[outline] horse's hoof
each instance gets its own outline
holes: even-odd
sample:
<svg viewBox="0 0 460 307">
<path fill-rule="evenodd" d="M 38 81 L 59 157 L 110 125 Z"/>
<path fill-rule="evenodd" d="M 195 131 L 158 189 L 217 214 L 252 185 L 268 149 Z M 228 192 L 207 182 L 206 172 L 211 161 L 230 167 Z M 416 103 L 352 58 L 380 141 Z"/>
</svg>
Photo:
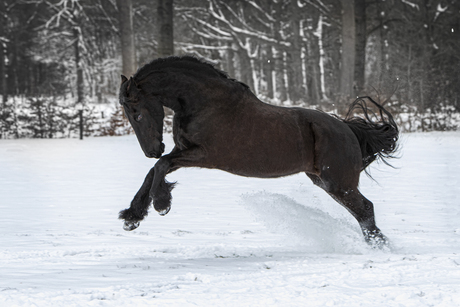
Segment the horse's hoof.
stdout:
<svg viewBox="0 0 460 307">
<path fill-rule="evenodd" d="M 386 249 L 390 248 L 390 246 L 389 239 L 379 231 L 375 231 L 371 232 L 366 232 L 365 239 L 368 244 L 374 249 Z"/>
<path fill-rule="evenodd" d="M 373 249 L 379 249 L 381 250 L 388 249 L 390 246 L 388 239 L 385 237 L 376 236 L 368 239 L 367 242 Z"/>
<path fill-rule="evenodd" d="M 129 221 L 125 221 L 123 227 L 124 230 L 127 231 L 131 231 L 139 227 L 140 223 L 139 221 L 137 222 Z"/>
<path fill-rule="evenodd" d="M 160 210 L 158 211 L 159 215 L 163 216 L 165 215 L 170 211 L 171 207 L 172 206 L 168 206 L 166 209 L 162 210 Z"/>
</svg>

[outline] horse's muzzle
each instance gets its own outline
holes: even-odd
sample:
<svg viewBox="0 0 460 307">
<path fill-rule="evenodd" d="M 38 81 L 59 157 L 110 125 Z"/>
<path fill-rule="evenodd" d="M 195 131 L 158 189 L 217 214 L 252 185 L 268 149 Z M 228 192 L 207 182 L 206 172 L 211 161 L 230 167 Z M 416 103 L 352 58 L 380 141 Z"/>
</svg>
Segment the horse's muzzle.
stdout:
<svg viewBox="0 0 460 307">
<path fill-rule="evenodd" d="M 165 147 L 164 143 L 160 143 L 160 147 L 159 150 L 154 150 L 149 152 L 145 152 L 146 157 L 151 158 L 155 158 L 157 159 L 161 157 L 165 149 Z"/>
</svg>

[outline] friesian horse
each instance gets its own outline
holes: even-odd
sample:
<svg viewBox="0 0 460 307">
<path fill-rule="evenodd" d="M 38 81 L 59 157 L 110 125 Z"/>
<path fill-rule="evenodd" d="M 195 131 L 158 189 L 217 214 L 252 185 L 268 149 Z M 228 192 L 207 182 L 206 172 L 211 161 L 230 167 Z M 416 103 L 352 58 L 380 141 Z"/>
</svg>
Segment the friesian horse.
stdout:
<svg viewBox="0 0 460 307">
<path fill-rule="evenodd" d="M 398 128 L 391 114 L 380 105 L 369 97 L 358 98 L 351 106 L 345 120 L 320 111 L 296 107 L 279 107 L 262 102 L 253 94 L 248 86 L 232 78 L 204 60 L 189 56 L 158 58 L 142 67 L 130 79 L 123 75 L 118 99 L 134 130 L 141 147 L 147 157 L 159 159 L 147 175 L 140 189 L 135 196 L 129 208 L 121 211 L 119 217 L 124 220 L 124 229 L 129 231 L 137 228 L 146 215 L 151 204 L 160 215 L 167 215 L 171 206 L 173 184 L 164 180 L 167 174 L 184 167 L 197 167 L 222 170 L 241 176 L 265 178 L 281 177 L 303 172 L 318 186 L 323 189 L 354 216 L 360 225 L 366 242 L 374 246 L 381 247 L 387 244 L 387 239 L 376 225 L 373 204 L 358 191 L 359 175 L 368 165 L 378 158 L 384 161 L 392 157 L 397 148 Z M 163 155 L 164 147 L 162 140 L 164 107 L 174 110 L 173 137 L 175 146 L 169 154 Z M 366 100 L 371 102 L 377 114 L 367 108 Z M 361 116 L 355 116 L 356 111 L 360 111 Z"/>
</svg>

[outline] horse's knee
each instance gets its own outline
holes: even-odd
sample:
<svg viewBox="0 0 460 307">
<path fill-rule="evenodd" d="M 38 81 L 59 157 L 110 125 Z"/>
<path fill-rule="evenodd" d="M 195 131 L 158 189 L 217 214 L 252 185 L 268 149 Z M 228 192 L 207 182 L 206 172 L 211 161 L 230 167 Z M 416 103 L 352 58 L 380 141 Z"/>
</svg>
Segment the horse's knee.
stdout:
<svg viewBox="0 0 460 307">
<path fill-rule="evenodd" d="M 167 174 L 171 167 L 171 161 L 169 157 L 168 156 L 164 156 L 160 158 L 154 166 L 155 174 L 161 174 L 159 175 L 164 176 Z"/>
<path fill-rule="evenodd" d="M 175 183 L 171 183 L 166 181 L 167 180 L 162 180 L 159 185 L 155 191 L 151 191 L 150 196 L 151 197 L 153 201 L 153 205 L 155 209 L 160 215 L 164 215 L 168 213 L 170 209 L 172 197 L 171 192 L 174 187 Z"/>
</svg>

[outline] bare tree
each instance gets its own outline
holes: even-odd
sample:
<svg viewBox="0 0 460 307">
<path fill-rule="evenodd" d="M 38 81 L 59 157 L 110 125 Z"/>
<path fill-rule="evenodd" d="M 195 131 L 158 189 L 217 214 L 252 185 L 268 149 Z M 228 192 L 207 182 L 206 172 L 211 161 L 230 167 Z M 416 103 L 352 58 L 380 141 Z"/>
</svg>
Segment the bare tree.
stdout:
<svg viewBox="0 0 460 307">
<path fill-rule="evenodd" d="M 58 63 L 67 71 L 74 71 L 75 73 L 64 73 L 65 87 L 75 93 L 78 102 L 82 101 L 84 95 L 95 96 L 96 92 L 102 91 L 102 88 L 109 88 L 111 84 L 109 74 L 119 74 L 119 69 L 116 64 L 115 56 L 118 52 L 118 44 L 114 41 L 119 38 L 114 35 L 119 32 L 114 19 L 110 16 L 116 16 L 116 4 L 105 0 L 90 1 L 86 0 L 75 1 L 71 0 L 63 0 L 57 3 L 50 1 L 43 1 L 44 8 L 48 13 L 42 17 L 42 25 L 36 28 L 39 32 L 39 48 L 35 53 L 47 61 Z M 106 42 L 101 45 L 101 41 Z"/>
</svg>

